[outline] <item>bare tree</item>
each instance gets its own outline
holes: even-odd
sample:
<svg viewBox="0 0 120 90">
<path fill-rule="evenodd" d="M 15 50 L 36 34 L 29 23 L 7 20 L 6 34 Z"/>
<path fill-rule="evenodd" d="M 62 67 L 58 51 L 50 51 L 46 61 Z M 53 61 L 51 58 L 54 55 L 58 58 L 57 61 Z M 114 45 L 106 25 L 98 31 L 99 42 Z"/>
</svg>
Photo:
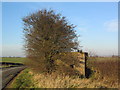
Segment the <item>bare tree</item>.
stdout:
<svg viewBox="0 0 120 90">
<path fill-rule="evenodd" d="M 59 57 L 60 59 L 60 53 L 66 52 L 70 52 L 75 49 L 77 49 L 78 44 L 77 41 L 77 36 L 75 33 L 75 29 L 74 31 L 75 26 L 73 24 L 69 24 L 69 23 L 66 19 L 66 18 L 61 16 L 61 14 L 56 14 L 53 10 L 49 10 L 43 9 L 44 10 L 39 10 L 39 11 L 29 15 L 23 18 L 24 26 L 25 45 L 26 55 L 29 59 L 30 60 L 27 64 L 32 67 L 36 67 L 39 71 L 48 72 L 48 73 L 54 71 L 55 69 L 55 59 L 56 61 Z"/>
</svg>

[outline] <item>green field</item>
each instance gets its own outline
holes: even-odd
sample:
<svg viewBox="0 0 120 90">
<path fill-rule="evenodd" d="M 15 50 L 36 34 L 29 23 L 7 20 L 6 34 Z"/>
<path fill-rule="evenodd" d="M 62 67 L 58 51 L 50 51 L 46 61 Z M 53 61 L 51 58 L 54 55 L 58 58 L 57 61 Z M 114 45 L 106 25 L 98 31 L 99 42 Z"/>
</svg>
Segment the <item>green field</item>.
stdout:
<svg viewBox="0 0 120 90">
<path fill-rule="evenodd" d="M 2 62 L 7 62 L 18 63 L 22 63 L 23 64 L 25 62 L 26 58 L 24 57 L 25 58 L 21 57 L 3 57 L 2 60 Z"/>
</svg>

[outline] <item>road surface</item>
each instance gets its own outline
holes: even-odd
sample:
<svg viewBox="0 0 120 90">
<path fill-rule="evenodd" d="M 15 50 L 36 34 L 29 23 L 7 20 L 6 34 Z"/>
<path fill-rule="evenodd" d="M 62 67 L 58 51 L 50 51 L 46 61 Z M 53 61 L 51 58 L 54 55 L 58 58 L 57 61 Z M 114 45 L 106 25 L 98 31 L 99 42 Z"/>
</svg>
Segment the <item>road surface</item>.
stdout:
<svg viewBox="0 0 120 90">
<path fill-rule="evenodd" d="M 2 89 L 4 89 L 11 80 L 21 71 L 27 67 L 24 66 L 19 66 L 21 67 L 16 67 L 4 69 L 2 70 L 1 68 L 0 73 L 3 73 L 1 74 L 3 75 L 0 74 L 0 75 L 2 78 Z M 1 80 L 0 79 L 0 81 L 1 81 Z"/>
</svg>

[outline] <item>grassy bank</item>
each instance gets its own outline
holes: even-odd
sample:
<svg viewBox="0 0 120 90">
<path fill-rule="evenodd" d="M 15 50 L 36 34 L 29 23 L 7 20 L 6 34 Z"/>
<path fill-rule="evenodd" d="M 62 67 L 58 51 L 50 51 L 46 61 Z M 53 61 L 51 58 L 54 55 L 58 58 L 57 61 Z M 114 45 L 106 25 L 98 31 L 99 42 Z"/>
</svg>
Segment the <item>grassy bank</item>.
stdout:
<svg viewBox="0 0 120 90">
<path fill-rule="evenodd" d="M 107 57 L 101 58 L 100 57 L 93 59 L 94 58 L 89 58 L 87 62 L 87 67 L 91 70 L 89 78 L 82 78 L 84 79 L 77 77 L 61 76 L 54 73 L 55 74 L 50 75 L 46 75 L 38 74 L 33 77 L 36 82 L 37 87 L 48 88 L 118 88 L 118 70 L 119 72 L 118 67 L 118 58 L 114 57 L 116 58 L 111 57 Z"/>
<path fill-rule="evenodd" d="M 31 74 L 29 69 L 26 69 L 20 73 L 8 87 L 9 88 L 18 88 L 16 89 L 21 88 L 35 88 L 34 80 L 31 78 L 33 78 L 33 74 Z"/>
<path fill-rule="evenodd" d="M 50 75 L 40 74 L 36 74 L 29 70 L 24 70 L 24 71 L 20 73 L 17 77 L 11 84 L 8 88 L 18 88 L 16 89 L 21 88 L 96 88 L 107 87 L 101 83 L 97 81 L 92 82 L 94 81 L 93 80 L 84 78 L 85 79 L 82 79 L 78 77 L 74 77 L 64 76 L 58 75 L 55 73 L 54 73 Z"/>
<path fill-rule="evenodd" d="M 99 58 L 95 60 L 88 60 L 87 65 L 90 70 L 92 70 L 92 72 L 89 78 L 80 78 L 76 76 L 77 77 L 73 77 L 62 75 L 58 75 L 57 73 L 47 74 L 36 73 L 31 70 L 32 69 L 27 69 L 22 72 L 13 82 L 10 86 L 13 88 L 118 88 L 118 75 L 117 58 L 109 58 L 109 61 L 108 58 L 104 58 L 104 60 Z"/>
</svg>

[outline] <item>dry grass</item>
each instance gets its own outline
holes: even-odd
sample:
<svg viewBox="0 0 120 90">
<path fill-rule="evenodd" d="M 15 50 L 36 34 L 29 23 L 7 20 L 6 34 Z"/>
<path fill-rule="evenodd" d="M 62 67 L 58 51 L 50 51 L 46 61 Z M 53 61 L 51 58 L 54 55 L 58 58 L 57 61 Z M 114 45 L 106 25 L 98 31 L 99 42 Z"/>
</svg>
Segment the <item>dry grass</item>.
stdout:
<svg viewBox="0 0 120 90">
<path fill-rule="evenodd" d="M 56 74 L 47 75 L 39 74 L 34 76 L 34 80 L 36 81 L 36 86 L 37 84 L 38 88 L 76 88 L 80 86 L 81 85 L 83 87 L 85 87 L 85 83 L 89 83 L 90 81 L 91 80 L 87 80 L 78 78 L 72 78 L 68 76 L 63 76 L 57 75 L 56 77 Z M 84 81 L 84 85 L 83 83 Z"/>
<path fill-rule="evenodd" d="M 46 74 L 47 75 L 41 74 L 35 74 L 33 77 L 33 78 L 35 81 L 38 88 L 118 88 L 118 73 L 117 60 L 115 58 L 111 59 L 109 58 L 111 60 L 106 60 L 107 58 L 104 58 L 104 61 L 102 57 L 102 59 L 101 61 L 99 57 L 99 60 L 96 60 L 88 61 L 89 65 L 89 68 L 94 69 L 92 70 L 96 71 L 91 77 L 87 79 L 87 78 L 82 79 L 78 77 L 72 77 L 65 75 L 59 75 L 55 73 L 50 74 L 52 75 Z"/>
<path fill-rule="evenodd" d="M 65 74 L 58 74 L 57 72 L 51 73 L 53 74 L 37 73 L 33 71 L 35 70 L 29 70 L 28 74 L 32 75 L 31 76 L 32 84 L 36 86 L 33 87 L 40 88 L 118 88 L 118 79 L 117 75 L 118 73 L 118 69 L 117 64 L 118 66 L 117 59 L 118 58 L 112 58 L 108 60 L 108 58 L 101 58 L 103 59 L 98 58 L 98 60 L 96 57 L 96 60 L 89 60 L 88 63 L 88 67 L 94 71 L 97 71 L 93 73 L 92 74 L 89 78 L 82 78 L 84 79 L 77 77 L 79 76 L 70 76 L 69 74 L 69 76 Z M 23 80 L 26 81 L 23 83 L 28 83 L 28 81 L 27 80 Z M 24 74 L 21 76 L 25 76 Z M 20 80 L 22 79 L 21 77 Z"/>
<path fill-rule="evenodd" d="M 102 82 L 106 82 L 102 80 L 101 81 L 97 80 L 87 79 L 86 78 L 82 79 L 77 77 L 73 78 L 68 76 L 63 76 L 57 75 L 56 77 L 56 73 L 54 76 L 54 74 L 48 75 L 38 74 L 34 76 L 33 77 L 36 83 L 34 84 L 36 84 L 38 88 L 110 88 L 111 87 L 109 85 L 107 84 Z M 117 87 L 113 86 L 111 88 L 116 88 Z"/>
<path fill-rule="evenodd" d="M 120 69 L 119 67 L 118 69 L 118 62 L 120 62 L 117 57 L 106 57 L 102 58 L 95 58 L 95 60 L 92 60 L 88 61 L 88 65 L 90 69 L 91 68 L 94 72 L 95 71 L 96 78 L 95 76 L 94 78 L 99 80 L 100 81 L 101 81 L 107 85 L 109 86 L 107 87 L 118 87 L 118 72 Z"/>
</svg>

